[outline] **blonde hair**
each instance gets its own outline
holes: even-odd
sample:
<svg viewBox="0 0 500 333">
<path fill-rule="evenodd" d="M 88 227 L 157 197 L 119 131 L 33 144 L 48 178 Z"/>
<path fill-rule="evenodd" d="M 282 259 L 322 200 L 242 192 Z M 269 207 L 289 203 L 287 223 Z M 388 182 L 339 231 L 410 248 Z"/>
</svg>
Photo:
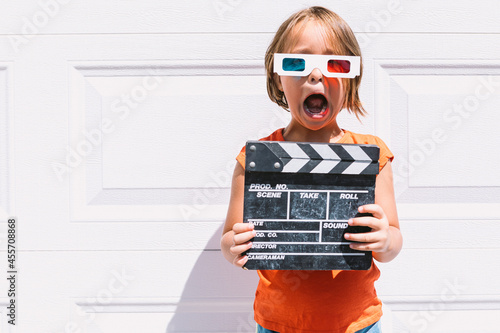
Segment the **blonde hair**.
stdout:
<svg viewBox="0 0 500 333">
<path fill-rule="evenodd" d="M 323 7 L 315 6 L 300 11 L 292 15 L 280 26 L 266 52 L 265 57 L 265 66 L 267 78 L 267 88 L 268 94 L 271 100 L 283 108 L 288 111 L 288 105 L 284 93 L 279 88 L 277 81 L 279 78 L 274 72 L 273 64 L 274 60 L 274 53 L 288 53 L 287 51 L 293 48 L 300 35 L 300 30 L 294 36 L 293 31 L 295 27 L 302 29 L 309 20 L 314 20 L 322 24 L 325 29 L 326 38 L 334 52 L 340 55 L 357 56 L 361 56 L 361 50 L 353 32 L 346 22 L 339 16 L 335 13 Z M 365 117 L 366 113 L 359 98 L 358 91 L 362 76 L 363 66 L 361 61 L 360 75 L 352 79 L 342 79 L 345 87 L 344 105 L 343 107 L 354 113 L 358 119 L 360 115 Z"/>
</svg>

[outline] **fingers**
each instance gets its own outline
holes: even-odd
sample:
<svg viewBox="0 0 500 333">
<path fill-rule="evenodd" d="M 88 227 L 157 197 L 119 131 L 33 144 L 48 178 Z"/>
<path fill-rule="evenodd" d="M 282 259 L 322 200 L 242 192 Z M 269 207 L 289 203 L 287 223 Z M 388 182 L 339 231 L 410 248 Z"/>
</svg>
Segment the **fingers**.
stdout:
<svg viewBox="0 0 500 333">
<path fill-rule="evenodd" d="M 378 247 L 376 243 L 352 243 L 351 245 L 350 243 L 350 248 L 355 250 L 364 251 L 373 251 L 377 252 Z"/>
<path fill-rule="evenodd" d="M 235 255 L 240 255 L 244 252 L 248 250 L 252 247 L 252 243 L 250 242 L 246 242 L 246 243 L 239 245 L 235 245 L 231 246 L 229 250 L 231 254 Z"/>
<path fill-rule="evenodd" d="M 233 245 L 237 246 L 238 245 L 248 242 L 251 239 L 255 237 L 255 232 L 253 224 L 249 223 L 236 223 L 233 227 L 234 236 L 233 237 Z"/>
<path fill-rule="evenodd" d="M 371 213 L 373 216 L 374 217 L 378 219 L 381 219 L 385 217 L 384 211 L 383 211 L 382 207 L 376 204 L 368 204 L 359 207 L 358 210 L 361 213 Z"/>
<path fill-rule="evenodd" d="M 236 223 L 233 227 L 234 236 L 233 237 L 233 244 L 228 251 L 235 256 L 233 263 L 236 266 L 241 267 L 247 262 L 248 258 L 246 255 L 241 254 L 248 250 L 252 247 L 252 242 L 249 241 L 255 237 L 256 232 L 255 232 L 253 224 L 249 223 Z"/>
<path fill-rule="evenodd" d="M 373 251 L 377 252 L 382 250 L 386 247 L 388 235 L 389 224 L 382 208 L 376 204 L 367 204 L 359 207 L 358 211 L 361 213 L 368 213 L 373 216 L 364 216 L 352 218 L 348 221 L 349 226 L 363 226 L 371 228 L 371 232 L 355 233 L 348 233 L 344 234 L 344 238 L 349 241 L 356 242 L 350 244 L 350 248 L 363 251 Z"/>
<path fill-rule="evenodd" d="M 380 223 L 379 225 L 378 220 L 377 220 L 370 216 L 363 216 L 365 217 L 360 217 L 349 219 L 348 224 L 350 226 L 362 226 L 369 227 L 373 229 L 379 229 Z"/>
<path fill-rule="evenodd" d="M 235 233 L 236 234 L 241 233 L 247 231 L 254 230 L 254 225 L 251 223 L 235 223 L 233 226 L 233 230 Z"/>
<path fill-rule="evenodd" d="M 365 233 L 348 233 L 344 234 L 344 238 L 349 241 L 356 242 L 349 245 L 351 249 L 359 250 L 364 251 L 368 251 L 381 252 L 387 249 L 388 244 L 390 243 L 389 238 L 389 233 L 385 230 L 381 230 L 377 231 L 373 231 Z"/>
<path fill-rule="evenodd" d="M 244 255 L 246 256 L 237 256 L 233 261 L 233 265 L 237 266 L 238 267 L 243 267 L 246 263 L 248 260 L 248 256 Z"/>
<path fill-rule="evenodd" d="M 354 241 L 359 243 L 352 243 L 349 245 L 351 249 L 363 251 L 370 251 L 379 252 L 384 251 L 387 247 L 388 242 L 387 233 L 377 232 L 372 232 L 370 233 L 352 234 L 351 233 L 349 237 L 345 237 L 350 241 Z"/>
<path fill-rule="evenodd" d="M 379 233 L 373 232 L 369 232 L 367 233 L 346 233 L 344 236 L 345 239 L 350 241 L 364 243 L 374 243 L 380 241 L 380 237 Z"/>
<path fill-rule="evenodd" d="M 382 229 L 388 226 L 388 222 L 386 218 L 385 214 L 383 210 L 379 205 L 375 204 L 371 204 L 367 205 L 361 206 L 358 209 L 359 212 L 365 214 L 370 214 L 373 216 L 362 216 L 349 219 L 348 224 L 351 226 L 364 226 L 372 228 L 374 231 Z"/>
</svg>

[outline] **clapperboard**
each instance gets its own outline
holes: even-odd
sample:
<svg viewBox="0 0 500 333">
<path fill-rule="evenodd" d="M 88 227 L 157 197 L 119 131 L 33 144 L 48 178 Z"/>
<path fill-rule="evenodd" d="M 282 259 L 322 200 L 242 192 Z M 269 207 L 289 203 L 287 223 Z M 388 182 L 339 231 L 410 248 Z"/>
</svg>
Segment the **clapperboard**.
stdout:
<svg viewBox="0 0 500 333">
<path fill-rule="evenodd" d="M 244 221 L 253 223 L 257 234 L 252 241 L 252 248 L 247 252 L 248 260 L 244 267 L 251 269 L 318 270 L 365 270 L 370 268 L 372 259 L 371 252 L 353 250 L 343 236 L 346 232 L 352 233 L 367 232 L 371 228 L 347 226 L 348 219 L 359 215 L 358 206 L 374 202 L 375 179 L 378 172 L 379 146 L 373 145 L 285 142 L 255 141 L 248 141 L 246 145 L 245 187 L 244 194 Z"/>
</svg>

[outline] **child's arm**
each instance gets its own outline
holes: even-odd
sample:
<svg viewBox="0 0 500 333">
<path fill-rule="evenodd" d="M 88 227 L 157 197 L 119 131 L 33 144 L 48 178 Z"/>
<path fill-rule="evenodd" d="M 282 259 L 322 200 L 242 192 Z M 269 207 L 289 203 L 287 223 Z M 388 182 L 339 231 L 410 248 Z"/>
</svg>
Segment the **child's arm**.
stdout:
<svg viewBox="0 0 500 333">
<path fill-rule="evenodd" d="M 243 223 L 244 182 L 244 168 L 237 162 L 233 175 L 232 181 L 231 194 L 228 211 L 223 231 L 223 235 L 221 239 L 221 249 L 224 256 L 229 262 L 241 268 L 248 260 L 247 256 L 241 256 L 241 254 L 251 248 L 252 245 L 250 241 L 255 235 L 253 224 L 249 223 Z"/>
<path fill-rule="evenodd" d="M 373 251 L 373 255 L 376 260 L 380 262 L 388 262 L 395 258 L 401 250 L 402 244 L 402 236 L 399 227 L 393 184 L 392 168 L 389 160 L 376 178 L 375 193 L 375 204 L 360 206 L 359 213 L 371 213 L 373 217 L 369 216 L 354 218 L 349 221 L 349 225 L 367 226 L 372 228 L 372 232 L 355 234 L 345 234 L 346 239 L 352 241 L 363 242 L 358 244 L 351 244 L 351 248 L 358 250 L 369 251 Z"/>
</svg>

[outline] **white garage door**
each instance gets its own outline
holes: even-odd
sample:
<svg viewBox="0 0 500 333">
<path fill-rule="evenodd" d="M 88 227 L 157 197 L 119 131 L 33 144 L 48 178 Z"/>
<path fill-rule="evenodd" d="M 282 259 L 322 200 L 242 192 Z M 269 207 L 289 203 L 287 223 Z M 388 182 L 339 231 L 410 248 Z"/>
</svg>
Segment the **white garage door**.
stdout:
<svg viewBox="0 0 500 333">
<path fill-rule="evenodd" d="M 253 332 L 252 304 L 257 274 L 230 267 L 219 251 L 219 239 L 228 201 L 230 180 L 236 154 L 247 139 L 257 139 L 286 124 L 289 116 L 268 100 L 262 59 L 274 31 L 288 15 L 308 5 L 325 5 L 343 16 L 355 31 L 362 47 L 365 67 L 361 96 L 370 115 L 361 124 L 347 115 L 340 115 L 341 127 L 382 136 L 396 155 L 394 165 L 398 207 L 405 240 L 403 251 L 395 261 L 383 265 L 378 291 L 385 304 L 385 332 L 496 332 L 500 308 L 499 249 L 500 231 L 500 157 L 498 153 L 500 113 L 500 8 L 495 1 L 323 1 L 153 1 L 35 0 L 0 4 L 0 215 L 3 228 L 0 260 L 7 276 L 15 275 L 15 298 L 8 295 L 10 280 L 0 279 L 1 332 L 42 332 Z M 16 217 L 16 273 L 7 273 L 8 227 L 8 217 Z M 8 324 L 11 300 L 15 300 L 15 326 Z"/>
</svg>

